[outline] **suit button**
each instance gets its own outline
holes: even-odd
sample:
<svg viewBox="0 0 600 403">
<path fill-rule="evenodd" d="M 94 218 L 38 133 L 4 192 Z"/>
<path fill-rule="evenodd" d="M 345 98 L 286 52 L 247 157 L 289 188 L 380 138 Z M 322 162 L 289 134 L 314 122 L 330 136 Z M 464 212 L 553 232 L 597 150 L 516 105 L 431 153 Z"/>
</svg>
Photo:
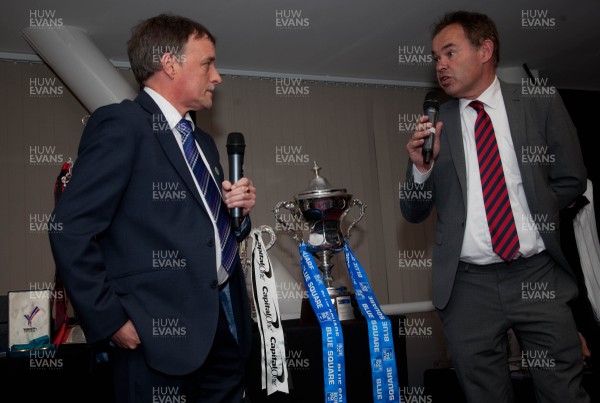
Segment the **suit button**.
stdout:
<svg viewBox="0 0 600 403">
<path fill-rule="evenodd" d="M 218 286 L 218 281 L 216 280 L 212 280 L 210 284 L 210 287 L 214 289 L 216 289 Z"/>
<path fill-rule="evenodd" d="M 214 239 L 210 239 L 207 241 L 207 245 L 211 247 L 212 247 L 216 244 L 215 243 Z"/>
</svg>

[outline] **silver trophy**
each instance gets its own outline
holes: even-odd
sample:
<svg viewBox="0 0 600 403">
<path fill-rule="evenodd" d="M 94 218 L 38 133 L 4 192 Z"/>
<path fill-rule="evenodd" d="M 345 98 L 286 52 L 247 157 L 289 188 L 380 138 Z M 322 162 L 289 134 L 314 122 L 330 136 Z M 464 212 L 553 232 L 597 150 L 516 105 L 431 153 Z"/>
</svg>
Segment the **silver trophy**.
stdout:
<svg viewBox="0 0 600 403">
<path fill-rule="evenodd" d="M 334 254 L 344 249 L 345 240 L 349 239 L 351 229 L 363 218 L 366 206 L 359 200 L 355 199 L 342 188 L 332 187 L 325 178 L 319 175 L 320 168 L 315 161 L 313 166 L 314 176 L 306 190 L 295 195 L 293 201 L 286 201 L 278 202 L 274 208 L 275 219 L 291 234 L 296 242 L 306 242 L 307 250 L 319 260 L 319 269 L 329 293 L 332 298 L 348 295 L 347 291 L 334 280 L 332 276 L 333 265 L 331 261 Z M 285 220 L 280 213 L 281 209 L 285 209 L 289 211 L 294 222 L 306 221 L 308 225 L 308 240 L 304 241 L 304 233 Z M 353 206 L 359 207 L 359 214 L 343 233 L 342 229 L 342 222 Z"/>
</svg>

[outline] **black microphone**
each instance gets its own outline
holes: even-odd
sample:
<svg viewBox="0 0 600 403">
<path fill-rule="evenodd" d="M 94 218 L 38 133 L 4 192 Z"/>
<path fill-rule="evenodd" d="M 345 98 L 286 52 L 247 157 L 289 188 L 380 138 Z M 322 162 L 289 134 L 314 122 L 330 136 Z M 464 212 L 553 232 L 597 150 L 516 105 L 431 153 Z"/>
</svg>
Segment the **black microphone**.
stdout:
<svg viewBox="0 0 600 403">
<path fill-rule="evenodd" d="M 245 147 L 244 135 L 236 131 L 228 134 L 227 145 L 226 144 L 229 163 L 229 181 L 233 184 L 243 177 L 243 163 Z M 238 207 L 231 209 L 232 227 L 235 230 L 239 229 L 243 218 L 243 213 L 242 208 Z"/>
<path fill-rule="evenodd" d="M 433 147 L 435 139 L 435 129 L 438 112 L 439 108 L 439 104 L 436 91 L 431 91 L 426 94 L 425 99 L 423 104 L 424 114 L 428 116 L 429 120 L 432 124 L 431 133 L 427 138 L 426 136 L 423 146 L 422 151 L 424 163 L 428 165 L 433 155 Z"/>
</svg>

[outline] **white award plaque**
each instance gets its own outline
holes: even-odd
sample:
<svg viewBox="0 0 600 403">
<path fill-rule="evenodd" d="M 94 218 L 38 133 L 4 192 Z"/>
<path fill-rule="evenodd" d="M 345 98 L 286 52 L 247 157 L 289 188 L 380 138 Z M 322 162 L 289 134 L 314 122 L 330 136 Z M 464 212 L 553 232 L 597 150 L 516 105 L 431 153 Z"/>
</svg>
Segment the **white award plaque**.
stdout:
<svg viewBox="0 0 600 403">
<path fill-rule="evenodd" d="M 26 290 L 24 291 L 9 291 L 8 296 L 8 305 L 9 315 L 8 319 L 9 331 L 9 348 L 15 345 L 27 344 L 33 340 L 43 336 L 50 337 L 51 327 L 51 290 Z"/>
</svg>

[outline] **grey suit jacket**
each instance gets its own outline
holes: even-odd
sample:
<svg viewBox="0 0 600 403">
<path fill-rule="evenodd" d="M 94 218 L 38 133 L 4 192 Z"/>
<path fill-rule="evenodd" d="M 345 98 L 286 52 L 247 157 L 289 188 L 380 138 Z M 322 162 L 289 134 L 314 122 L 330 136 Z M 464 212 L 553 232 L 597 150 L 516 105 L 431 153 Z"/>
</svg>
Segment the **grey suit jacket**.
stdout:
<svg viewBox="0 0 600 403">
<path fill-rule="evenodd" d="M 553 231 L 539 231 L 547 250 L 560 266 L 572 274 L 566 259 L 561 251 L 559 236 L 559 212 L 585 191 L 587 178 L 576 130 L 558 92 L 551 96 L 521 96 L 521 86 L 500 83 L 527 202 L 533 219 L 543 219 L 545 227 Z M 435 227 L 435 243 L 433 251 L 433 305 L 442 310 L 447 304 L 451 295 L 464 237 L 467 209 L 467 193 L 466 166 L 464 153 L 458 99 L 453 99 L 440 106 L 439 120 L 444 123 L 440 139 L 440 153 L 434 164 L 433 172 L 423 186 L 427 192 L 419 192 L 432 196 L 425 198 L 404 198 L 400 200 L 401 212 L 408 221 L 413 223 L 422 222 L 435 209 L 437 216 Z M 532 149 L 545 150 L 546 157 L 541 160 L 532 159 L 530 153 Z M 413 163 L 409 160 L 406 176 L 407 183 L 413 183 Z"/>
</svg>

